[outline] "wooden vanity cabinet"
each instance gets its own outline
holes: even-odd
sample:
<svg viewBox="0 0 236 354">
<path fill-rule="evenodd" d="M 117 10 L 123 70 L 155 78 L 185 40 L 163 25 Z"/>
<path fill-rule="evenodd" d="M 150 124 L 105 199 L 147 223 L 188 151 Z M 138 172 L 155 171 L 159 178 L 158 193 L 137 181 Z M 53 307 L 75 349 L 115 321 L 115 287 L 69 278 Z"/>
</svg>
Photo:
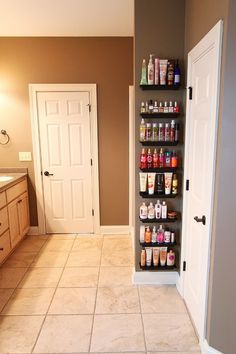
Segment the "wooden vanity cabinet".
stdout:
<svg viewBox="0 0 236 354">
<path fill-rule="evenodd" d="M 7 188 L 5 192 L 0 193 L 0 213 L 0 265 L 17 245 L 27 233 L 29 229 L 29 214 L 28 197 L 27 182 L 26 178 L 11 187 Z"/>
</svg>

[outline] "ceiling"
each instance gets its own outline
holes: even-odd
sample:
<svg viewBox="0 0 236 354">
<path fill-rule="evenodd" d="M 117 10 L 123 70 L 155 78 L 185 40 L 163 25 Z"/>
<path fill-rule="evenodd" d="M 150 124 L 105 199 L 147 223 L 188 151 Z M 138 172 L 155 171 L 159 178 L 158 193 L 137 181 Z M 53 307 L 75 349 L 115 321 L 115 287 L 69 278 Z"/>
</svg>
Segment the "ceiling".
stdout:
<svg viewBox="0 0 236 354">
<path fill-rule="evenodd" d="M 134 0 L 0 0 L 0 36 L 133 36 L 134 6 Z"/>
</svg>

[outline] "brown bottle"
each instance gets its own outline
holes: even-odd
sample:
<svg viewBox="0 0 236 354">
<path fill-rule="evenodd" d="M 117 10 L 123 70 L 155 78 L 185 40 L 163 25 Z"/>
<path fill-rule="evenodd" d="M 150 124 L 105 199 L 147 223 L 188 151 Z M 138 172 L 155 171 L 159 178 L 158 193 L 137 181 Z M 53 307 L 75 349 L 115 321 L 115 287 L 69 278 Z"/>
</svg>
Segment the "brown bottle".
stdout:
<svg viewBox="0 0 236 354">
<path fill-rule="evenodd" d="M 148 226 L 145 231 L 145 243 L 151 243 L 151 234 L 150 227 Z"/>
</svg>

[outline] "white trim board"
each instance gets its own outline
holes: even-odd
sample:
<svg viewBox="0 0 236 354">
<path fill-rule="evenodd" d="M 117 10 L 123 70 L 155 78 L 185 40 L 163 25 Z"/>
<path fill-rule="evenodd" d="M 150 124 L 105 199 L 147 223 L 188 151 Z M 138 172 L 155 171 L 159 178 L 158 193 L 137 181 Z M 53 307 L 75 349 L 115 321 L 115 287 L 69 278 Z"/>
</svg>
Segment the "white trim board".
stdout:
<svg viewBox="0 0 236 354">
<path fill-rule="evenodd" d="M 219 351 L 209 346 L 209 345 L 206 339 L 203 341 L 204 342 L 200 344 L 201 348 L 202 354 L 224 354 Z"/>
<path fill-rule="evenodd" d="M 178 281 L 179 276 L 178 272 L 163 272 L 141 271 L 137 271 L 133 270 L 133 283 L 137 285 L 175 285 Z"/>
<path fill-rule="evenodd" d="M 38 230 L 39 234 L 45 234 L 45 213 L 43 195 L 43 189 L 41 171 L 42 170 L 41 165 L 40 140 L 39 133 L 38 112 L 37 107 L 37 92 L 58 91 L 85 91 L 89 92 L 91 108 L 90 116 L 91 120 L 91 151 L 93 162 L 92 170 L 93 198 L 94 220 L 94 233 L 100 233 L 100 217 L 99 194 L 99 181 L 98 158 L 98 145 L 97 122 L 97 101 L 96 84 L 29 84 L 30 112 L 31 110 L 31 125 L 33 149 L 36 196 L 37 200 L 38 220 Z"/>
<path fill-rule="evenodd" d="M 129 225 L 109 225 L 105 226 L 101 226 L 100 229 L 100 234 L 109 235 L 109 234 L 113 235 L 116 234 L 125 235 L 130 234 L 130 229 Z"/>
</svg>

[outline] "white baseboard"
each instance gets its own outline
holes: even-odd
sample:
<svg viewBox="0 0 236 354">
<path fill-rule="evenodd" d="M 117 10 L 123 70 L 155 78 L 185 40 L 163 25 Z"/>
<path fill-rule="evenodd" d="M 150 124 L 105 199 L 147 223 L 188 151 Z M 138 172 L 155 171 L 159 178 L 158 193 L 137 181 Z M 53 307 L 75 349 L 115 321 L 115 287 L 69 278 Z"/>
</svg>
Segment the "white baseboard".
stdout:
<svg viewBox="0 0 236 354">
<path fill-rule="evenodd" d="M 28 235 L 39 235 L 39 230 L 38 226 L 31 226 L 27 234 Z"/>
<path fill-rule="evenodd" d="M 202 354 L 223 354 L 223 353 L 209 346 L 209 345 L 206 339 L 200 344 L 201 346 L 201 348 Z"/>
<path fill-rule="evenodd" d="M 139 285 L 137 284 L 144 285 L 165 285 L 176 284 L 177 282 L 178 276 L 179 278 L 178 272 L 160 272 L 144 271 L 136 272 L 138 271 L 133 271 L 133 283 Z"/>
<path fill-rule="evenodd" d="M 108 234 L 108 235 L 110 234 L 114 235 L 115 234 L 130 234 L 130 229 L 129 225 L 109 225 L 107 226 L 101 226 L 100 229 L 100 233 L 105 235 Z"/>
</svg>

